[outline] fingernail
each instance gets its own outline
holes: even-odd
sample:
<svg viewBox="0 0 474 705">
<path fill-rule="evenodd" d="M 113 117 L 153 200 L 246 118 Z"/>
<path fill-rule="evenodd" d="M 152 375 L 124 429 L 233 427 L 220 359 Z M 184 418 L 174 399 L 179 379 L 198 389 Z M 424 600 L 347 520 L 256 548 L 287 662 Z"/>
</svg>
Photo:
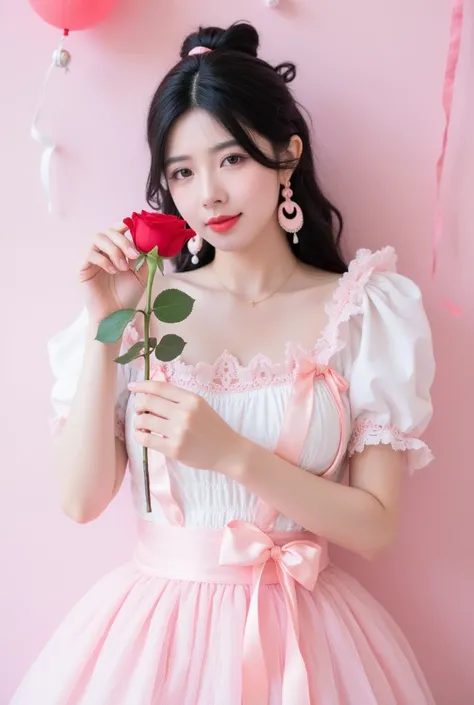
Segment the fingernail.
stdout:
<svg viewBox="0 0 474 705">
<path fill-rule="evenodd" d="M 139 253 L 134 250 L 135 249 L 129 248 L 128 247 L 127 253 L 129 257 L 131 257 L 135 258 L 139 256 Z"/>
<path fill-rule="evenodd" d="M 124 259 L 120 259 L 119 261 L 119 265 L 122 270 L 126 270 L 128 269 L 128 265 L 126 261 Z"/>
</svg>

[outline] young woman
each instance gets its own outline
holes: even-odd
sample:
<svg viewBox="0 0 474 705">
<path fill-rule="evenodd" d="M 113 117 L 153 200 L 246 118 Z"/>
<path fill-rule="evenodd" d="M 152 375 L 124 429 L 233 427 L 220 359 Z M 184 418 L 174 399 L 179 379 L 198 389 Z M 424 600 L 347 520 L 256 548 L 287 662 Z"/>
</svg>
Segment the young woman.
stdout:
<svg viewBox="0 0 474 705">
<path fill-rule="evenodd" d="M 14 698 L 14 705 L 393 705 L 426 705 L 434 702 L 410 647 L 386 611 L 353 579 L 329 562 L 328 541 L 371 559 L 391 544 L 396 533 L 401 476 L 428 463 L 432 455 L 419 437 L 431 417 L 430 391 L 434 370 L 430 331 L 418 287 L 395 270 L 396 255 L 389 246 L 374 253 L 362 249 L 347 268 L 338 249 L 343 219 L 317 185 L 308 128 L 286 84 L 295 76 L 293 64 L 273 68 L 257 57 L 258 35 L 250 25 L 240 23 L 227 29 L 205 28 L 185 39 L 180 60 L 161 83 L 153 99 L 147 123 L 151 162 L 147 191 L 148 201 L 166 213 L 179 214 L 198 235 L 190 249 L 178 257 L 173 274 L 156 278 L 156 291 L 175 285 L 196 299 L 194 311 L 178 328 L 187 343 L 183 356 L 170 364 L 155 363 L 151 380 L 143 383 L 141 365 L 118 366 L 113 359 L 140 336 L 139 321 L 130 325 L 121 343 L 106 346 L 94 340 L 99 321 L 117 308 L 138 306 L 147 273 L 134 274 L 134 253 L 124 227 L 117 226 L 95 236 L 80 275 L 85 297 L 85 311 L 74 324 L 51 340 L 49 350 L 56 379 L 52 398 L 62 425 L 56 448 L 58 478 L 64 511 L 77 522 L 91 522 L 106 509 L 121 485 L 128 465 L 139 522 L 139 541 L 134 560 L 102 579 L 71 612 L 35 663 Z M 153 512 L 146 513 L 141 460 L 143 444 L 149 448 Z M 301 209 L 305 222 L 295 237 L 294 204 Z M 178 329 L 162 325 L 156 337 Z"/>
</svg>

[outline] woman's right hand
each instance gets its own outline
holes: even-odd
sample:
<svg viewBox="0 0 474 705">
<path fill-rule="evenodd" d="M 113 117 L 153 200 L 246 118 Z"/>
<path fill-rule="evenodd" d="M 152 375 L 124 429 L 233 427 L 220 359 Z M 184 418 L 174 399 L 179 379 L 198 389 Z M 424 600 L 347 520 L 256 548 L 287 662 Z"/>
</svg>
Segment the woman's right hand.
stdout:
<svg viewBox="0 0 474 705">
<path fill-rule="evenodd" d="M 146 261 L 142 266 L 139 271 L 135 273 L 135 262 L 139 255 L 132 241 L 125 236 L 128 228 L 122 223 L 114 227 L 98 233 L 94 236 L 86 259 L 79 272 L 79 281 L 83 285 L 85 293 L 85 303 L 92 319 L 98 322 L 118 309 L 131 308 L 136 308 L 145 290 L 148 274 L 148 269 Z"/>
</svg>

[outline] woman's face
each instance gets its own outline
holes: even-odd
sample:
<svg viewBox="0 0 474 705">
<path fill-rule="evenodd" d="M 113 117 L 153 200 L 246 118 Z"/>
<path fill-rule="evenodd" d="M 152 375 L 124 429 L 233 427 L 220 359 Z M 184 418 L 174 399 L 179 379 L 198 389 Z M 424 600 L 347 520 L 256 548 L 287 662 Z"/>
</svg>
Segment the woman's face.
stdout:
<svg viewBox="0 0 474 705">
<path fill-rule="evenodd" d="M 166 159 L 166 177 L 170 193 L 181 216 L 192 229 L 217 249 L 227 251 L 241 251 L 247 249 L 257 237 L 264 236 L 269 227 L 274 230 L 278 226 L 276 213 L 283 174 L 263 166 L 251 158 L 225 129 L 221 126 L 204 110 L 196 109 L 183 115 L 172 128 L 168 141 Z M 261 137 L 253 136 L 260 149 L 273 156 L 271 145 Z M 212 219 L 228 219 L 221 222 Z"/>
</svg>

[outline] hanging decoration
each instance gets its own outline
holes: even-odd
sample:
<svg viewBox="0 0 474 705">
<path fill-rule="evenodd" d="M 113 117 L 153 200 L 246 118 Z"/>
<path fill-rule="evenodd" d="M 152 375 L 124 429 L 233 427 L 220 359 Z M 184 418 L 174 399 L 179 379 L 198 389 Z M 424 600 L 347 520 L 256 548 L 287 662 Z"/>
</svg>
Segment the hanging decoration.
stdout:
<svg viewBox="0 0 474 705">
<path fill-rule="evenodd" d="M 62 36 L 57 48 L 53 53 L 51 62 L 46 73 L 37 107 L 33 119 L 30 132 L 32 138 L 42 145 L 43 149 L 40 170 L 42 185 L 48 200 L 48 212 L 53 213 L 50 177 L 52 155 L 57 148 L 54 140 L 41 131 L 38 126 L 42 110 L 45 100 L 47 87 L 54 69 L 59 68 L 68 72 L 71 59 L 71 54 L 64 48 L 64 44 L 71 31 L 77 31 L 91 28 L 105 19 L 119 0 L 29 0 L 31 6 L 36 13 L 47 23 L 62 30 Z"/>
<path fill-rule="evenodd" d="M 437 267 L 439 245 L 443 228 L 443 216 L 441 202 L 441 188 L 450 127 L 454 89 L 459 58 L 464 14 L 464 0 L 453 0 L 449 44 L 442 95 L 442 103 L 445 116 L 445 124 L 440 155 L 436 167 L 436 204 L 432 260 L 432 274 L 435 275 Z"/>
</svg>

